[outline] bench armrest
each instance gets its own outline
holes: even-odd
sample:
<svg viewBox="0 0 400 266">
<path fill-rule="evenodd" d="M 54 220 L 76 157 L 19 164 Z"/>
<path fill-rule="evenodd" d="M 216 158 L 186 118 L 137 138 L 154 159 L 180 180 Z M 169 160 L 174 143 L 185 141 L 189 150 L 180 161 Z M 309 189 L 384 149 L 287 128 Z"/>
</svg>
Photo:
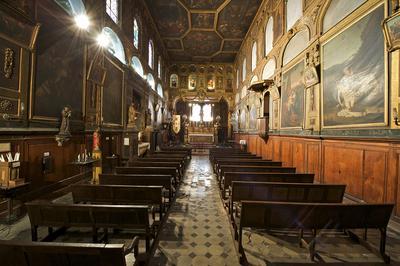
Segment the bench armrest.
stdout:
<svg viewBox="0 0 400 266">
<path fill-rule="evenodd" d="M 139 249 L 138 250 L 139 244 L 139 240 L 140 240 L 139 236 L 135 236 L 132 240 L 127 247 L 124 248 L 124 254 L 125 256 L 132 252 L 133 249 L 134 253 L 135 258 L 137 257 Z"/>
</svg>

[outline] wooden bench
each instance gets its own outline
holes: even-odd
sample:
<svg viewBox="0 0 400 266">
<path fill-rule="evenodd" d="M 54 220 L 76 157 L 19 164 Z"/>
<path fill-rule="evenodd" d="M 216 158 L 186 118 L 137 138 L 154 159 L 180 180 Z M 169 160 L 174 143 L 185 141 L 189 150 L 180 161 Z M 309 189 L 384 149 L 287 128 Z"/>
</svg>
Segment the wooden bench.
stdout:
<svg viewBox="0 0 400 266">
<path fill-rule="evenodd" d="M 214 164 L 215 164 L 215 160 L 218 158 L 220 159 L 224 158 L 229 159 L 257 159 L 261 160 L 262 158 L 263 157 L 251 154 L 239 154 L 235 155 L 231 154 L 230 155 L 216 156 L 212 156 L 210 159 L 211 163 Z"/>
<path fill-rule="evenodd" d="M 190 153 L 187 151 L 168 151 L 162 150 L 160 151 L 156 151 L 152 153 L 152 155 L 165 154 L 175 156 L 182 156 L 186 158 L 186 159 L 190 159 L 191 157 L 190 158 Z"/>
<path fill-rule="evenodd" d="M 192 158 L 192 148 L 190 147 L 184 147 L 170 146 L 172 147 L 166 146 L 162 146 L 161 149 L 163 151 L 186 151 L 190 159 Z"/>
<path fill-rule="evenodd" d="M 239 234 L 239 250 L 242 255 L 241 259 L 245 259 L 242 241 L 243 228 L 268 229 L 290 229 L 299 230 L 299 244 L 309 248 L 310 257 L 313 261 L 316 255 L 315 246 L 318 239 L 317 230 L 324 229 L 345 230 L 349 236 L 366 247 L 370 250 L 375 251 L 367 242 L 348 229 L 379 229 L 381 236 L 379 254 L 387 264 L 390 262 L 390 258 L 385 252 L 387 226 L 394 206 L 394 204 L 350 204 L 328 203 L 299 203 L 277 202 L 242 201 L 242 207 L 240 219 Z M 303 230 L 312 230 L 312 240 L 307 243 L 303 237 Z"/>
<path fill-rule="evenodd" d="M 154 175 L 132 174 L 127 175 L 119 174 L 99 174 L 99 184 L 104 185 L 120 185 L 143 186 L 161 186 L 168 191 L 169 204 L 171 203 L 174 195 L 173 177 L 170 175 Z"/>
<path fill-rule="evenodd" d="M 215 162 L 215 171 L 217 174 L 220 170 L 220 166 L 223 165 L 246 165 L 265 166 L 276 166 L 280 167 L 282 166 L 282 162 L 273 161 L 269 161 L 256 159 L 217 159 Z"/>
<path fill-rule="evenodd" d="M 175 186 L 177 187 L 179 183 L 179 179 L 180 175 L 178 173 L 178 169 L 174 167 L 141 167 L 137 166 L 139 167 L 116 167 L 116 173 L 119 174 L 146 174 L 153 175 L 151 174 L 165 175 L 169 175 L 173 177 L 174 178 Z"/>
<path fill-rule="evenodd" d="M 297 168 L 291 167 L 267 166 L 242 165 L 236 165 L 232 164 L 234 165 L 221 165 L 220 168 L 220 172 L 217 173 L 217 180 L 221 183 L 224 178 L 226 172 L 258 172 L 267 173 L 271 172 L 278 173 L 295 173 Z"/>
<path fill-rule="evenodd" d="M 63 231 L 68 227 L 85 227 L 93 229 L 93 241 L 97 242 L 98 229 L 103 227 L 105 232 L 104 239 L 107 240 L 107 229 L 130 229 L 135 236 L 144 236 L 146 240 L 146 252 L 148 252 L 150 247 L 150 240 L 154 229 L 150 223 L 149 216 L 149 206 L 145 205 L 137 205 L 133 206 L 127 205 L 102 205 L 80 204 L 58 204 L 49 202 L 33 201 L 25 204 L 27 209 L 31 225 L 31 229 L 32 241 L 38 241 L 37 231 L 39 226 L 49 227 L 49 235 L 44 240 L 52 239 L 53 231 L 52 227 L 61 227 L 55 234 L 56 235 Z"/>
<path fill-rule="evenodd" d="M 73 201 L 75 203 L 106 204 L 137 205 L 143 205 L 158 206 L 160 218 L 161 221 L 164 211 L 164 205 L 162 192 L 163 186 L 138 186 L 116 185 L 100 185 L 80 184 L 71 186 Z M 154 221 L 155 219 L 154 211 L 152 209 L 153 219 Z"/>
<path fill-rule="evenodd" d="M 231 192 L 232 181 L 253 182 L 266 182 L 289 183 L 314 183 L 314 174 L 292 173 L 277 173 L 243 172 L 225 172 L 224 179 L 221 187 L 223 198 L 226 198 L 226 191 Z"/>
<path fill-rule="evenodd" d="M 128 167 L 173 167 L 177 169 L 177 172 L 179 176 L 180 181 L 181 180 L 183 176 L 183 172 L 184 170 L 179 162 L 171 162 L 147 161 L 143 161 L 135 160 L 128 163 Z"/>
<path fill-rule="evenodd" d="M 95 266 L 127 266 L 125 256 L 134 251 L 136 258 L 138 249 L 137 245 L 139 238 L 135 237 L 133 241 L 126 247 L 122 244 L 109 244 L 75 243 L 36 242 L 6 240 L 0 240 L 0 251 L 1 265 L 8 266 L 44 266 L 65 265 L 78 266 L 76 265 Z"/>
<path fill-rule="evenodd" d="M 172 158 L 166 158 L 148 157 L 144 157 L 142 158 L 136 158 L 135 161 L 146 162 L 164 162 L 162 163 L 168 162 L 175 163 L 179 163 L 182 170 L 182 171 L 186 168 L 186 164 L 185 160 Z"/>
<path fill-rule="evenodd" d="M 231 184 L 231 191 L 229 199 L 229 211 L 233 222 L 234 214 L 239 217 L 238 208 L 241 201 L 265 201 L 288 202 L 299 202 L 322 203 L 342 203 L 346 187 L 346 184 L 323 184 L 301 183 L 291 183 L 253 182 L 233 181 Z M 234 212 L 234 206 L 236 202 L 236 212 Z"/>
</svg>

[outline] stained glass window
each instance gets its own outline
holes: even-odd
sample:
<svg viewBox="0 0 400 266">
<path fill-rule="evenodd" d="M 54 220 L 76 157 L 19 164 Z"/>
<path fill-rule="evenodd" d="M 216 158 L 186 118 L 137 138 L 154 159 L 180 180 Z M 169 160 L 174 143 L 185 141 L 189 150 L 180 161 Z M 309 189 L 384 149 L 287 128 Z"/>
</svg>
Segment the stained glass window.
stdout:
<svg viewBox="0 0 400 266">
<path fill-rule="evenodd" d="M 139 45 L 139 28 L 138 24 L 137 19 L 134 19 L 133 32 L 133 43 L 135 48 L 138 49 Z"/>
<path fill-rule="evenodd" d="M 106 12 L 112 20 L 116 23 L 118 23 L 119 19 L 119 5 L 118 0 L 106 0 Z"/>
</svg>

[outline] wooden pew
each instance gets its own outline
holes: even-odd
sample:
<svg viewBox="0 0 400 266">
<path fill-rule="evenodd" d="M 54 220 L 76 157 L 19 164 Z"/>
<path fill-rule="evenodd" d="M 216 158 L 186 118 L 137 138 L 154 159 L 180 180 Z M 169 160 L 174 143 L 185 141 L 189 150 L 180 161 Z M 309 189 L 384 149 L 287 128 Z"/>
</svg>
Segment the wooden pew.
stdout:
<svg viewBox="0 0 400 266">
<path fill-rule="evenodd" d="M 148 157 L 144 157 L 142 158 L 136 158 L 135 161 L 144 162 L 164 162 L 179 163 L 182 170 L 183 171 L 186 167 L 186 163 L 185 161 L 181 159 L 170 158 L 166 158 Z"/>
<path fill-rule="evenodd" d="M 25 204 L 27 209 L 31 225 L 31 229 L 32 241 L 38 241 L 37 231 L 39 226 L 49 227 L 49 236 L 44 239 L 51 238 L 53 227 L 60 227 L 63 229 L 69 227 L 80 227 L 93 228 L 93 241 L 97 243 L 97 231 L 100 227 L 105 229 L 105 239 L 107 239 L 107 229 L 131 229 L 135 231 L 135 236 L 144 236 L 146 240 L 146 252 L 148 252 L 150 247 L 150 239 L 153 230 L 153 226 L 150 222 L 148 212 L 150 207 L 146 205 L 137 205 L 133 206 L 127 205 L 102 205 L 80 204 L 58 204 L 49 202 L 37 201 L 33 201 Z"/>
<path fill-rule="evenodd" d="M 180 163 L 178 162 L 173 162 L 147 161 L 135 160 L 133 161 L 128 163 L 128 167 L 172 167 L 176 168 L 179 176 L 180 181 L 181 180 L 183 176 L 183 168 L 182 168 Z"/>
<path fill-rule="evenodd" d="M 237 165 L 231 164 L 233 165 L 221 165 L 220 167 L 220 171 L 217 175 L 217 180 L 221 183 L 223 180 L 226 172 L 259 172 L 264 173 L 268 172 L 277 173 L 295 173 L 297 168 L 291 167 L 267 166 L 242 165 Z"/>
<path fill-rule="evenodd" d="M 175 182 L 175 186 L 177 187 L 179 183 L 179 180 L 180 176 L 178 172 L 178 169 L 174 167 L 116 167 L 116 173 L 119 174 L 147 174 L 151 175 L 155 174 L 162 175 L 169 175 L 173 177 Z"/>
<path fill-rule="evenodd" d="M 127 266 L 125 256 L 134 251 L 136 257 L 138 248 L 137 245 L 139 238 L 135 237 L 128 247 L 121 244 L 65 243 L 49 242 L 35 242 L 6 240 L 0 240 L 0 251 L 1 265 L 8 266 L 43 266 L 66 265 L 76 266 L 80 265 L 91 266 Z"/>
<path fill-rule="evenodd" d="M 100 185 L 80 184 L 71 186 L 73 201 L 75 204 L 79 203 L 102 204 L 106 204 L 137 205 L 143 205 L 158 206 L 160 218 L 161 221 L 164 211 L 164 207 L 162 191 L 163 187 L 161 186 L 138 186 L 116 185 Z M 153 220 L 155 220 L 154 210 L 152 212 L 153 216 Z"/>
<path fill-rule="evenodd" d="M 265 166 L 276 166 L 280 167 L 282 166 L 282 162 L 274 161 L 269 161 L 257 159 L 239 159 L 233 158 L 227 159 L 223 158 L 225 159 L 216 159 L 215 162 L 215 171 L 217 174 L 220 170 L 220 166 L 223 165 L 246 165 Z"/>
<path fill-rule="evenodd" d="M 191 147 L 187 147 L 171 146 L 162 146 L 161 149 L 163 151 L 186 151 L 190 159 L 192 158 L 192 149 Z"/>
<path fill-rule="evenodd" d="M 234 207 L 235 203 L 239 205 L 241 201 L 265 201 L 288 202 L 301 202 L 334 203 L 342 203 L 346 187 L 346 184 L 322 184 L 304 183 L 254 182 L 233 181 L 231 184 L 231 191 L 229 199 L 229 212 L 232 218 L 234 217 Z M 239 217 L 238 212 L 236 212 L 236 216 Z"/>
<path fill-rule="evenodd" d="M 314 174 L 292 173 L 268 173 L 262 172 L 264 173 L 258 172 L 225 172 L 224 179 L 221 187 L 223 198 L 226 198 L 226 191 L 229 190 L 229 193 L 233 181 L 252 182 L 267 182 L 288 183 L 314 183 Z"/>
<path fill-rule="evenodd" d="M 114 174 L 99 174 L 99 184 L 104 185 L 121 185 L 144 186 L 161 186 L 168 191 L 169 195 L 169 203 L 171 203 L 173 198 L 174 193 L 173 178 L 171 175 L 154 175 L 132 174 L 128 175 Z"/>
<path fill-rule="evenodd" d="M 317 240 L 317 230 L 324 229 L 345 230 L 351 238 L 364 245 L 370 250 L 374 250 L 368 243 L 348 229 L 379 229 L 381 234 L 379 255 L 383 258 L 386 263 L 390 263 L 390 257 L 385 253 L 386 235 L 387 227 L 394 205 L 395 204 L 351 204 L 329 203 L 309 203 L 246 201 L 242 201 L 242 206 L 239 229 L 239 250 L 242 254 L 241 260 L 245 258 L 242 241 L 243 228 L 268 229 L 290 229 L 299 230 L 300 234 L 300 245 L 304 245 L 308 248 L 312 261 L 316 255 L 315 247 Z M 303 230 L 312 230 L 313 235 L 311 240 L 308 244 L 303 237 Z"/>
<path fill-rule="evenodd" d="M 210 160 L 212 164 L 214 164 L 216 159 L 219 158 L 227 158 L 227 159 L 231 158 L 238 159 L 242 158 L 243 159 L 249 158 L 258 159 L 263 159 L 261 158 L 263 157 L 252 154 L 226 154 L 222 155 L 214 155 L 210 157 Z"/>
<path fill-rule="evenodd" d="M 168 151 L 162 150 L 160 151 L 156 151 L 152 153 L 152 155 L 165 154 L 166 154 L 174 156 L 183 156 L 187 159 L 190 159 L 190 155 L 188 154 L 191 154 L 187 151 Z"/>
</svg>

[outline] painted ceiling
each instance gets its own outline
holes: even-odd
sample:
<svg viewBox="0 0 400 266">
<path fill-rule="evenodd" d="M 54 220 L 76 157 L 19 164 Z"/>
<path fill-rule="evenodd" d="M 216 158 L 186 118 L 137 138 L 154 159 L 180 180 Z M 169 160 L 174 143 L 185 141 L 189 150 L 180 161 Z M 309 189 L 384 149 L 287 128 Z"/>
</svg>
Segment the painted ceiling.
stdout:
<svg viewBox="0 0 400 266">
<path fill-rule="evenodd" d="M 206 62 L 233 63 L 245 36 L 258 10 L 262 0 L 146 0 L 149 9 L 167 49 L 172 62 Z"/>
</svg>

